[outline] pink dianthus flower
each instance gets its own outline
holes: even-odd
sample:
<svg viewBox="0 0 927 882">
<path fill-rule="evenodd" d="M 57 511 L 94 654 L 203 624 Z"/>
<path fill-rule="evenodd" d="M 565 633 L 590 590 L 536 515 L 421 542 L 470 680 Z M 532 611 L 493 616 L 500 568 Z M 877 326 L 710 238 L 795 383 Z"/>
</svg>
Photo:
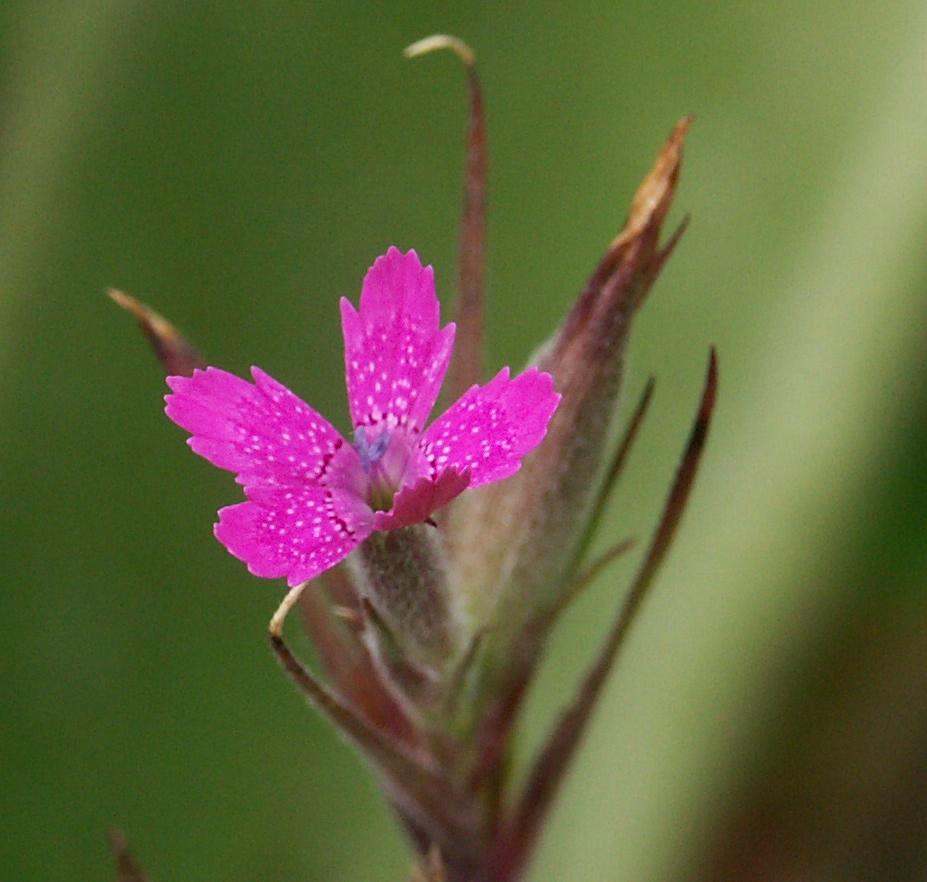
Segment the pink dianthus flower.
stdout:
<svg viewBox="0 0 927 882">
<path fill-rule="evenodd" d="M 441 327 L 432 266 L 422 267 L 416 253 L 391 248 L 375 261 L 365 277 L 358 310 L 344 297 L 341 301 L 347 392 L 354 430 L 353 443 L 345 439 L 328 421 L 281 384 L 255 366 L 251 368 L 253 383 L 214 367 L 168 378 L 167 416 L 191 434 L 191 449 L 218 467 L 235 472 L 248 500 L 220 509 L 214 535 L 258 577 L 286 577 L 290 587 L 307 581 L 341 561 L 373 532 L 399 528 L 428 520 L 431 514 L 467 489 L 503 479 L 519 469 L 522 459 L 540 443 L 560 399 L 550 375 L 532 367 L 512 380 L 506 367 L 484 386 L 474 386 L 426 428 L 451 358 L 455 332 L 454 323 Z"/>
</svg>

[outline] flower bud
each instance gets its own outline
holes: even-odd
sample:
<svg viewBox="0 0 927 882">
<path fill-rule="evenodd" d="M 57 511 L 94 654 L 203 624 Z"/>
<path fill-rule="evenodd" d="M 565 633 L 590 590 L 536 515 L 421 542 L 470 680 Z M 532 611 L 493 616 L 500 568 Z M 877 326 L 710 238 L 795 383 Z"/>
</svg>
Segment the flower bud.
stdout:
<svg viewBox="0 0 927 882">
<path fill-rule="evenodd" d="M 633 316 L 642 303 L 679 236 L 681 229 L 662 248 L 659 241 L 662 225 L 671 204 L 679 171 L 683 142 L 691 117 L 679 121 L 633 200 L 629 217 L 620 235 L 614 240 L 558 332 L 536 357 L 534 364 L 551 374 L 562 399 L 544 441 L 513 478 L 458 500 L 451 516 L 452 558 L 457 588 L 465 597 L 469 611 L 486 626 L 497 651 L 488 650 L 488 665 L 509 666 L 513 642 L 524 640 L 524 627 L 557 603 L 575 566 L 575 556 L 588 526 L 590 507 L 608 450 L 610 431 L 617 408 L 625 349 Z M 534 654 L 520 645 L 518 655 L 530 664 Z"/>
</svg>

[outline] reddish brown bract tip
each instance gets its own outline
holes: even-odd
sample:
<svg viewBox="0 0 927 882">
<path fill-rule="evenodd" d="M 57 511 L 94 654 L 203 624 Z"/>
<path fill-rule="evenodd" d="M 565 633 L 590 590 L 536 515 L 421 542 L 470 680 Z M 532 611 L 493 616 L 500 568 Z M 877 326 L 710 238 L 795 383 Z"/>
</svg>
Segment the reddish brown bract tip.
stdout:
<svg viewBox="0 0 927 882">
<path fill-rule="evenodd" d="M 620 305 L 628 311 L 638 308 L 685 228 L 685 220 L 663 249 L 659 249 L 659 237 L 675 193 L 682 161 L 684 140 L 695 116 L 689 115 L 682 118 L 674 127 L 649 172 L 640 185 L 632 201 L 628 217 L 619 235 L 612 241 L 570 313 L 557 338 L 556 352 L 566 348 L 589 319 L 600 312 L 602 302 L 611 289 L 610 301 L 622 301 Z M 614 312 L 616 304 L 610 303 L 609 308 Z"/>
<path fill-rule="evenodd" d="M 145 304 L 124 292 L 114 289 L 108 289 L 107 294 L 115 303 L 136 317 L 142 330 L 148 338 L 167 375 L 190 376 L 196 368 L 205 368 L 206 364 L 196 350 L 180 333 L 172 324 Z"/>
<path fill-rule="evenodd" d="M 639 187 L 632 202 L 628 219 L 624 228 L 612 245 L 610 252 L 639 235 L 649 227 L 659 227 L 663 222 L 669 209 L 676 186 L 681 163 L 684 140 L 690 126 L 695 119 L 694 115 L 687 115 L 678 121 L 659 154 L 651 170 Z"/>
</svg>

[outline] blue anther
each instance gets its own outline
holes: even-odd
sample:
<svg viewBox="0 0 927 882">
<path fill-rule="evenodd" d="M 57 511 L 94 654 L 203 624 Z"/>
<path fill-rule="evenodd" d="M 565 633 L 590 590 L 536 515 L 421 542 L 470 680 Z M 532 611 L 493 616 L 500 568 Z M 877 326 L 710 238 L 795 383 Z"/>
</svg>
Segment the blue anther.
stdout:
<svg viewBox="0 0 927 882">
<path fill-rule="evenodd" d="M 361 425 L 355 430 L 354 439 L 354 445 L 358 453 L 365 473 L 369 473 L 371 468 L 383 458 L 389 445 L 390 439 L 389 432 L 385 429 L 371 444 L 367 435 L 367 427 Z"/>
</svg>

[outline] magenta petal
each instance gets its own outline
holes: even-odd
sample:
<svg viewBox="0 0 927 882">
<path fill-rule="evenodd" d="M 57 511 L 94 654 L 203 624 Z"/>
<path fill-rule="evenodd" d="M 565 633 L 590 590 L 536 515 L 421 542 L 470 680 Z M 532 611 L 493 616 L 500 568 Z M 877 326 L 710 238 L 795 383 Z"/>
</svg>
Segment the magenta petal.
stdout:
<svg viewBox="0 0 927 882">
<path fill-rule="evenodd" d="M 372 527 L 371 511 L 360 502 L 319 486 L 306 486 L 289 490 L 260 489 L 254 493 L 260 501 L 249 501 L 221 509 L 213 532 L 233 555 L 246 563 L 250 572 L 257 576 L 269 578 L 286 577 L 289 585 L 294 586 L 314 577 L 339 562 L 370 534 Z"/>
<path fill-rule="evenodd" d="M 470 473 L 448 468 L 436 478 L 424 477 L 419 479 L 413 484 L 403 487 L 394 497 L 392 509 L 388 512 L 377 512 L 374 517 L 374 529 L 383 531 L 411 525 L 427 520 L 431 514 L 448 503 L 470 485 Z"/>
<path fill-rule="evenodd" d="M 427 460 L 439 476 L 445 469 L 470 470 L 470 486 L 475 487 L 510 476 L 519 469 L 522 458 L 539 444 L 545 435 L 548 424 L 559 403 L 560 395 L 555 392 L 551 376 L 534 368 L 529 369 L 513 380 L 509 380 L 509 369 L 505 368 L 485 386 L 474 386 L 431 425 L 421 438 L 420 446 Z"/>
<path fill-rule="evenodd" d="M 413 434 L 421 431 L 437 398 L 452 353 L 455 328 L 453 324 L 440 328 L 440 308 L 435 292 L 433 269 L 422 266 L 414 249 L 404 254 L 392 246 L 385 255 L 378 258 L 365 276 L 358 310 L 345 298 L 341 302 L 348 398 L 354 425 L 381 425 L 403 427 Z"/>
<path fill-rule="evenodd" d="M 264 485 L 277 486 L 318 481 L 335 452 L 345 444 L 344 439 L 324 418 L 282 385 L 256 367 L 251 369 L 256 385 L 223 370 L 210 367 L 195 371 L 191 377 L 170 376 L 167 381 L 173 393 L 166 396 L 166 413 L 173 421 L 192 434 L 189 443 L 192 449 L 218 467 L 237 472 L 239 482 L 247 487 Z"/>
</svg>

